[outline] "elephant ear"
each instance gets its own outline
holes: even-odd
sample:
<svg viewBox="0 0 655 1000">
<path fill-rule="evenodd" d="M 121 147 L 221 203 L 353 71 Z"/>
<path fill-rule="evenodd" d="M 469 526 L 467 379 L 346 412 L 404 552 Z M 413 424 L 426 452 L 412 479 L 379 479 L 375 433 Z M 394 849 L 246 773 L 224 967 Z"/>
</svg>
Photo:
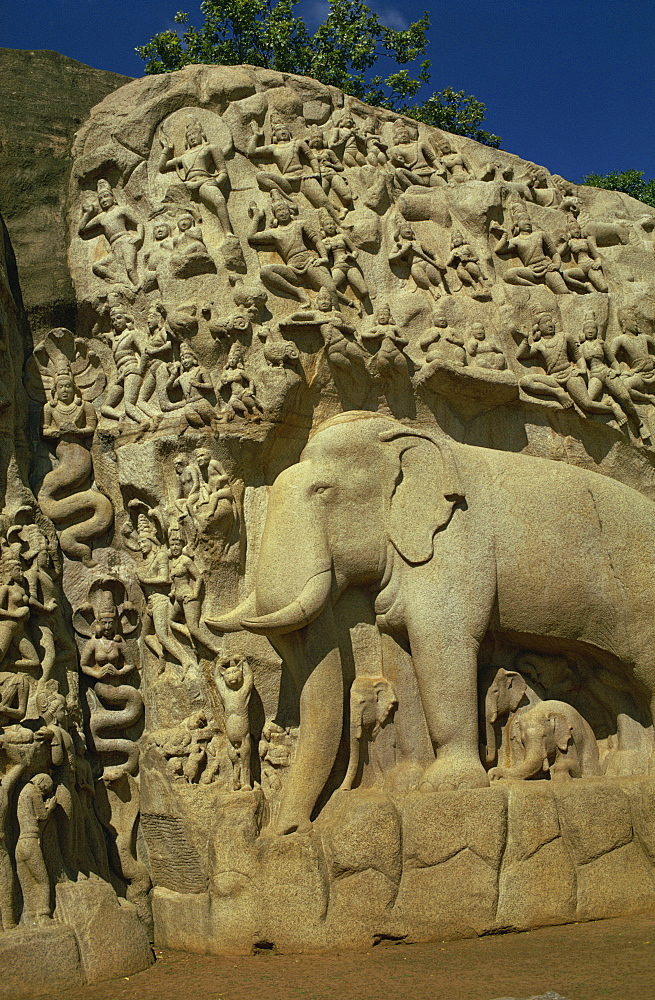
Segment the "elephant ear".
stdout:
<svg viewBox="0 0 655 1000">
<path fill-rule="evenodd" d="M 553 725 L 555 741 L 560 752 L 566 752 L 572 740 L 573 728 L 569 720 L 563 714 L 556 714 L 550 718 Z"/>
<path fill-rule="evenodd" d="M 379 437 L 383 441 L 397 444 L 399 469 L 389 508 L 387 528 L 389 539 L 402 558 L 411 564 L 423 564 L 433 557 L 435 534 L 448 525 L 455 507 L 464 497 L 452 450 L 446 442 L 437 444 L 434 440 L 418 432 L 406 431 L 383 432 Z"/>
</svg>

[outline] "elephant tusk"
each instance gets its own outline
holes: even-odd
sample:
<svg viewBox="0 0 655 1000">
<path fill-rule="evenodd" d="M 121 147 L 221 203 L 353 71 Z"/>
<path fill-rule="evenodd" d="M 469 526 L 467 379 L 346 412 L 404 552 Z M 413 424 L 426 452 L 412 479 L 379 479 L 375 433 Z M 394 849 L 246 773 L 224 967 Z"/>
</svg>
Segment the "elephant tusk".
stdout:
<svg viewBox="0 0 655 1000">
<path fill-rule="evenodd" d="M 238 606 L 231 611 L 214 619 L 205 619 L 205 623 L 211 628 L 224 633 L 228 633 L 240 631 L 244 628 L 243 619 L 256 611 L 256 595 L 254 589 Z"/>
<path fill-rule="evenodd" d="M 265 635 L 279 635 L 297 630 L 309 624 L 319 615 L 329 598 L 332 582 L 331 568 L 315 574 L 305 585 L 298 598 L 278 611 L 259 617 L 242 619 L 243 627 L 253 632 Z"/>
</svg>

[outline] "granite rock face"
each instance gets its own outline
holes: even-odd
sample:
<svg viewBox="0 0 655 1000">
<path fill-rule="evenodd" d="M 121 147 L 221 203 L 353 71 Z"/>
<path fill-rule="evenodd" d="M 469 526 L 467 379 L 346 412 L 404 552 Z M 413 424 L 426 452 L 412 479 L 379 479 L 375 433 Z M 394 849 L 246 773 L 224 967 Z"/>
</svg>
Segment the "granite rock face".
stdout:
<svg viewBox="0 0 655 1000">
<path fill-rule="evenodd" d="M 7 788 L 4 917 L 46 924 L 53 915 L 75 931 L 83 974 L 96 977 L 145 960 L 148 932 L 161 945 L 208 953 L 366 948 L 377 941 L 462 937 L 651 909 L 655 893 L 652 754 L 655 681 L 655 413 L 655 216 L 627 196 L 575 186 L 524 160 L 363 105 L 316 81 L 249 67 L 197 67 L 128 83 L 97 104 L 75 137 L 68 190 L 60 199 L 76 312 L 68 327 L 40 329 L 15 319 L 27 357 L 13 375 L 12 442 L 6 456 L 2 695 Z M 102 952 L 95 936 L 105 911 L 119 938 L 137 921 L 130 951 Z M 72 871 L 90 879 L 71 888 Z"/>
</svg>

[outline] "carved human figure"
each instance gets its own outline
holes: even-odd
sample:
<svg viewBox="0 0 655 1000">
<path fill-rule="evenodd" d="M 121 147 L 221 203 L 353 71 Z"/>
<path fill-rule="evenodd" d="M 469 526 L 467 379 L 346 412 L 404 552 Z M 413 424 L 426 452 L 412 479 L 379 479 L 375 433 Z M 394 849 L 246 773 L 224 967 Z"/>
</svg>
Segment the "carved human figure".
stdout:
<svg viewBox="0 0 655 1000">
<path fill-rule="evenodd" d="M 354 197 L 347 179 L 344 175 L 344 167 L 333 150 L 326 145 L 323 131 L 317 126 L 311 126 L 308 144 L 314 155 L 319 167 L 320 182 L 327 196 L 333 190 L 344 206 L 344 215 L 354 209 Z"/>
<path fill-rule="evenodd" d="M 623 375 L 625 383 L 629 388 L 631 396 L 636 402 L 653 403 L 653 398 L 649 394 L 655 392 L 655 356 L 650 352 L 655 350 L 655 337 L 642 331 L 636 311 L 631 308 L 620 309 L 619 316 L 622 333 L 610 342 L 609 347 L 613 356 L 627 365 L 628 371 Z"/>
<path fill-rule="evenodd" d="M 233 769 L 233 790 L 251 789 L 251 748 L 249 704 L 253 686 L 253 673 L 247 660 L 244 656 L 222 657 L 216 661 L 215 681 L 224 708 L 225 720 L 225 730 L 228 741 L 228 750 Z"/>
<path fill-rule="evenodd" d="M 54 569 L 51 557 L 44 539 L 25 572 L 25 577 L 29 595 L 30 613 L 39 635 L 39 642 L 43 654 L 41 658 L 41 684 L 46 684 L 52 674 L 57 654 L 57 642 L 61 651 L 71 644 L 68 638 L 62 635 L 62 630 L 57 618 L 57 612 L 59 608 L 58 597 L 58 588 L 53 578 Z"/>
<path fill-rule="evenodd" d="M 160 219 L 155 222 L 152 229 L 152 235 L 155 245 L 145 254 L 145 264 L 147 271 L 151 272 L 144 282 L 144 290 L 148 291 L 155 283 L 159 284 L 161 279 L 165 277 L 168 269 L 173 248 L 172 231 L 170 223 Z"/>
<path fill-rule="evenodd" d="M 150 428 L 150 423 L 146 413 L 138 405 L 143 378 L 145 343 L 145 337 L 136 329 L 132 315 L 121 306 L 115 306 L 110 309 L 110 318 L 112 333 L 108 341 L 111 347 L 116 369 L 116 377 L 107 394 L 106 400 L 99 410 L 102 415 L 112 419 L 120 420 L 123 415 L 117 407 L 122 401 L 125 416 L 136 422 L 139 430 L 144 431 Z"/>
<path fill-rule="evenodd" d="M 190 212 L 183 212 L 177 219 L 177 234 L 173 239 L 173 249 L 169 260 L 171 272 L 175 277 L 185 278 L 200 274 L 215 272 L 216 266 L 206 247 L 201 228 L 194 217 Z"/>
<path fill-rule="evenodd" d="M 393 317 L 389 306 L 385 303 L 376 309 L 374 316 L 374 325 L 361 333 L 361 339 L 364 344 L 369 345 L 374 349 L 374 368 L 380 378 L 384 381 L 390 381 L 395 376 L 408 377 L 408 359 L 403 349 L 408 346 L 409 341 L 394 324 Z"/>
<path fill-rule="evenodd" d="M 109 865 L 106 846 L 100 823 L 95 810 L 95 784 L 91 765 L 86 756 L 86 742 L 83 736 L 77 730 L 73 730 L 73 738 L 76 754 L 76 786 L 81 809 L 81 840 L 90 855 L 94 870 L 109 881 Z"/>
<path fill-rule="evenodd" d="M 556 294 L 566 294 L 570 291 L 562 275 L 560 255 L 544 232 L 534 228 L 526 213 L 515 213 L 511 239 L 505 230 L 497 224 L 490 230 L 498 236 L 494 250 L 498 256 L 517 256 L 523 266 L 509 268 L 503 275 L 503 280 L 510 285 L 529 286 L 543 283 Z"/>
<path fill-rule="evenodd" d="M 642 420 L 636 408 L 618 362 L 611 347 L 599 335 L 598 323 L 593 312 L 587 314 L 583 323 L 582 334 L 577 343 L 576 357 L 587 372 L 589 397 L 597 400 L 605 391 L 617 405 L 614 409 L 614 414 L 620 424 L 631 420 L 637 434 L 643 438 L 650 438 L 650 432 Z"/>
<path fill-rule="evenodd" d="M 203 577 L 194 560 L 185 550 L 184 539 L 178 526 L 174 525 L 168 531 L 169 570 L 171 579 L 171 598 L 173 606 L 172 611 L 174 617 L 182 619 L 186 625 L 192 638 L 206 647 L 215 655 L 219 652 L 219 645 L 215 636 L 211 633 L 202 620 L 203 588 Z"/>
<path fill-rule="evenodd" d="M 352 683 L 350 693 L 350 739 L 348 768 L 341 786 L 342 791 L 351 789 L 356 778 L 360 760 L 363 740 L 373 741 L 391 714 L 398 704 L 395 692 L 389 681 L 380 676 L 357 676 Z"/>
<path fill-rule="evenodd" d="M 293 202 L 296 195 L 301 191 L 314 208 L 323 208 L 336 216 L 338 211 L 331 203 L 321 184 L 321 164 L 314 149 L 304 140 L 294 138 L 286 125 L 275 117 L 272 122 L 272 143 L 262 144 L 263 135 L 253 121 L 253 134 L 247 146 L 246 155 L 252 161 L 270 161 L 276 166 L 276 171 L 259 169 L 256 175 L 256 180 L 260 190 L 274 194 L 288 202 Z"/>
<path fill-rule="evenodd" d="M 196 428 L 211 424 L 216 415 L 214 408 L 207 397 L 214 395 L 214 389 L 209 372 L 200 364 L 195 351 L 185 341 L 180 348 L 180 363 L 175 362 L 169 365 L 169 371 L 165 392 L 169 399 L 169 405 L 164 404 L 163 408 L 167 411 L 181 411 L 189 427 Z M 181 391 L 182 399 L 175 402 L 170 401 L 170 393 L 177 388 Z"/>
<path fill-rule="evenodd" d="M 346 109 L 337 117 L 335 125 L 328 135 L 329 147 L 334 150 L 345 167 L 364 166 L 367 162 L 364 144 L 364 150 L 362 150 L 362 135 L 356 124 L 351 112 Z"/>
<path fill-rule="evenodd" d="M 317 290 L 323 287 L 337 295 L 337 288 L 329 270 L 327 252 L 322 243 L 304 220 L 294 219 L 289 204 L 280 197 L 272 199 L 274 223 L 270 229 L 263 229 L 264 214 L 254 202 L 250 203 L 249 214 L 254 223 L 247 241 L 255 248 L 271 248 L 279 254 L 283 264 L 266 264 L 261 270 L 261 281 L 276 294 L 296 299 L 304 303 L 309 303 L 308 295 L 299 289 L 306 288 Z"/>
<path fill-rule="evenodd" d="M 503 370 L 507 368 L 506 360 L 502 351 L 493 340 L 487 336 L 484 325 L 480 323 L 473 323 L 470 327 L 471 336 L 467 341 L 465 346 L 467 358 L 467 362 L 469 366 L 495 370 Z"/>
<path fill-rule="evenodd" d="M 8 820 L 14 789 L 25 768 L 25 762 L 21 761 L 9 765 L 0 779 L 0 923 L 3 931 L 7 931 L 14 928 L 16 924 L 14 909 L 14 873 L 7 840 L 8 832 Z M 3 740 L 0 736 L 0 747 Z"/>
<path fill-rule="evenodd" d="M 602 261 L 594 241 L 590 235 L 583 235 L 579 222 L 574 216 L 569 216 L 567 223 L 568 235 L 560 240 L 557 250 L 564 262 L 562 274 L 567 285 L 572 291 L 583 292 L 594 290 L 603 293 L 609 291 L 603 272 Z"/>
<path fill-rule="evenodd" d="M 370 301 L 372 296 L 357 260 L 359 252 L 350 238 L 344 231 L 340 230 L 335 221 L 329 214 L 325 213 L 321 215 L 322 239 L 322 245 L 326 249 L 332 277 L 338 290 L 343 291 L 349 284 L 361 301 Z"/>
<path fill-rule="evenodd" d="M 52 911 L 50 898 L 51 894 L 50 880 L 43 855 L 41 841 L 43 830 L 58 802 L 53 793 L 53 780 L 48 774 L 38 772 L 23 788 L 18 797 L 17 813 L 19 829 L 19 835 L 15 851 L 16 872 L 23 896 L 23 924 L 43 926 L 51 920 Z"/>
<path fill-rule="evenodd" d="M 160 397 L 164 392 L 165 384 L 168 380 L 168 364 L 173 359 L 173 342 L 166 321 L 166 309 L 161 301 L 155 301 L 149 305 L 146 319 L 147 329 L 147 336 L 144 347 L 141 362 L 143 373 L 142 382 L 137 402 L 138 408 L 144 412 L 151 421 L 151 429 L 156 429 L 164 415 L 160 403 Z"/>
<path fill-rule="evenodd" d="M 396 188 L 401 192 L 412 186 L 433 187 L 443 183 L 445 171 L 432 147 L 425 140 L 419 139 L 419 129 L 415 124 L 399 118 L 393 125 L 393 139 L 388 151 L 388 159 L 394 170 L 393 178 Z"/>
<path fill-rule="evenodd" d="M 146 614 L 143 625 L 143 634 L 145 642 L 158 659 L 160 673 L 164 672 L 167 666 L 166 653 L 182 665 L 182 681 L 189 670 L 195 668 L 196 660 L 192 653 L 175 638 L 172 631 L 172 604 L 170 598 L 171 583 L 169 561 L 167 552 L 159 543 L 154 527 L 145 513 L 139 513 L 138 518 L 138 546 L 142 556 L 142 562 L 136 566 L 136 572 L 146 599 Z"/>
<path fill-rule="evenodd" d="M 485 293 L 490 281 L 484 274 L 480 266 L 479 258 L 470 243 L 466 242 L 460 231 L 454 231 L 451 238 L 451 253 L 445 265 L 454 269 L 459 280 L 464 287 L 476 289 L 478 294 Z"/>
<path fill-rule="evenodd" d="M 394 237 L 397 249 L 389 255 L 389 264 L 400 260 L 409 267 L 410 275 L 414 283 L 413 291 L 423 290 L 428 292 L 437 300 L 443 290 L 443 278 L 446 268 L 435 256 L 430 250 L 417 240 L 412 226 L 407 221 L 402 220 Z"/>
<path fill-rule="evenodd" d="M 92 437 L 97 425 L 96 413 L 92 405 L 77 395 L 76 386 L 69 367 L 64 366 L 57 371 L 54 381 L 54 398 L 44 406 L 42 435 L 47 440 L 56 442 L 57 466 L 47 473 L 43 480 L 38 496 L 39 505 L 44 514 L 51 519 L 59 531 L 59 539 L 62 550 L 69 558 L 81 560 L 86 566 L 94 567 L 90 542 L 105 533 L 113 524 L 113 508 L 110 500 L 97 490 L 89 488 L 93 473 L 93 465 L 87 441 Z"/>
<path fill-rule="evenodd" d="M 225 234 L 233 233 L 227 205 L 228 174 L 223 153 L 219 145 L 209 142 L 201 124 L 196 118 L 190 118 L 185 129 L 185 151 L 176 156 L 174 146 L 161 126 L 158 136 L 162 149 L 158 167 L 160 173 L 174 172 L 191 199 L 202 204 L 217 217 Z"/>
<path fill-rule="evenodd" d="M 80 658 L 80 670 L 94 681 L 93 689 L 97 699 L 97 705 L 92 709 L 89 724 L 96 752 L 100 754 L 126 754 L 126 761 L 122 764 L 105 767 L 103 776 L 106 781 L 115 780 L 125 773 L 136 774 L 140 754 L 137 744 L 125 738 L 101 736 L 108 731 L 113 732 L 128 729 L 140 719 L 144 711 L 144 703 L 140 691 L 124 681 L 136 670 L 136 664 L 129 659 L 120 629 L 117 611 L 111 591 L 107 589 L 102 592 L 94 624 L 94 635 L 85 643 Z"/>
<path fill-rule="evenodd" d="M 473 179 L 473 174 L 469 162 L 465 156 L 460 152 L 454 149 L 445 137 L 435 135 L 433 139 L 433 143 L 438 152 L 441 162 L 445 171 L 445 179 L 450 182 L 461 183 Z"/>
<path fill-rule="evenodd" d="M 80 859 L 80 845 L 78 841 L 80 825 L 81 808 L 76 787 L 76 754 L 72 737 L 68 730 L 68 718 L 65 697 L 56 691 L 43 688 L 37 692 L 35 701 L 37 710 L 44 723 L 45 734 L 50 741 L 53 776 L 55 782 L 57 799 L 60 809 L 57 815 L 58 840 L 64 864 L 69 872 L 74 871 Z"/>
<path fill-rule="evenodd" d="M 216 522 L 226 524 L 226 537 L 233 520 L 234 497 L 229 478 L 220 462 L 212 456 L 208 448 L 200 447 L 195 450 L 192 472 L 197 473 L 194 477 L 192 486 L 188 496 L 188 507 L 193 511 L 193 515 L 200 526 L 206 528 Z"/>
<path fill-rule="evenodd" d="M 176 477 L 176 486 L 177 500 L 176 505 L 181 514 L 186 514 L 188 511 L 188 499 L 192 493 L 197 484 L 192 465 L 188 461 L 184 455 L 178 454 L 175 458 L 173 464 Z"/>
<path fill-rule="evenodd" d="M 546 373 L 533 370 L 520 378 L 519 385 L 526 392 L 533 395 L 556 398 L 565 408 L 575 403 L 586 412 L 614 415 L 619 422 L 624 422 L 624 415 L 616 403 L 605 403 L 592 399 L 586 385 L 584 361 L 578 362 L 578 344 L 575 337 L 557 331 L 552 313 L 545 311 L 537 315 L 531 333 L 524 340 L 517 353 L 517 359 L 538 358 Z"/>
<path fill-rule="evenodd" d="M 24 685 L 13 672 L 17 670 L 34 670 L 40 665 L 39 656 L 26 632 L 26 626 L 30 616 L 29 597 L 24 581 L 21 564 L 7 551 L 1 561 L 2 581 L 0 585 L 0 666 L 10 666 L 11 672 L 0 673 L 0 683 L 2 687 L 2 698 L 0 702 L 0 716 L 4 716 L 12 721 L 20 721 L 25 715 L 21 713 L 25 696 L 23 690 Z M 15 657 L 8 662 L 11 649 L 15 650 Z M 18 703 L 14 709 L 10 707 L 17 697 Z"/>
<path fill-rule="evenodd" d="M 449 327 L 448 319 L 443 309 L 437 306 L 432 317 L 433 326 L 428 329 L 420 341 L 420 346 L 422 350 L 427 352 L 425 360 L 426 364 L 443 361 L 458 365 L 465 365 L 467 360 L 463 337 Z"/>
<path fill-rule="evenodd" d="M 92 267 L 93 273 L 104 280 L 115 281 L 123 270 L 134 289 L 140 286 L 137 261 L 139 248 L 143 245 L 145 232 L 143 224 L 128 206 L 118 204 L 108 181 L 101 178 L 97 184 L 97 195 L 99 208 L 92 202 L 88 202 L 83 205 L 81 220 L 78 229 L 78 235 L 84 239 L 93 238 L 100 235 L 104 236 L 110 247 L 110 253 L 94 263 Z"/>
<path fill-rule="evenodd" d="M 326 358 L 330 366 L 334 366 L 338 372 L 352 376 L 357 371 L 364 374 L 370 357 L 355 339 L 355 328 L 334 306 L 333 298 L 327 289 L 321 289 L 316 297 L 314 310 L 300 310 L 287 317 L 280 325 L 285 329 L 307 326 L 318 326 L 324 343 Z"/>
<path fill-rule="evenodd" d="M 220 385 L 229 389 L 230 395 L 226 405 L 226 416 L 229 421 L 237 416 L 245 418 L 250 416 L 255 420 L 260 420 L 264 411 L 256 395 L 256 386 L 252 379 L 246 374 L 244 365 L 242 345 L 235 342 L 230 350 L 226 363 L 220 378 Z"/>
</svg>

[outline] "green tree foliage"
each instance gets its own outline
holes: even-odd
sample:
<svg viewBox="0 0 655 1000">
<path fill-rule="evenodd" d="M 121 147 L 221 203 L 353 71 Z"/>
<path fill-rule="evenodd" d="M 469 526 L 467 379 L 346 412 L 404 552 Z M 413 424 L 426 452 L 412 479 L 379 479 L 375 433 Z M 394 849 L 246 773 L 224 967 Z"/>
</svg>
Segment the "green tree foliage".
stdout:
<svg viewBox="0 0 655 1000">
<path fill-rule="evenodd" d="M 146 62 L 145 73 L 152 74 L 169 72 L 197 63 L 230 65 L 247 64 L 310 76 L 326 84 L 335 86 L 367 103 L 383 107 L 495 147 L 500 146 L 500 138 L 481 128 L 487 108 L 473 96 L 448 88 L 435 93 L 422 103 L 416 98 L 421 88 L 430 81 L 430 61 L 422 58 L 427 47 L 426 35 L 430 25 L 427 13 L 403 30 L 395 30 L 381 23 L 376 13 L 362 0 L 328 0 L 327 19 L 311 34 L 302 16 L 296 16 L 295 9 L 308 0 L 203 0 L 200 6 L 204 21 L 200 29 L 191 24 L 187 12 L 177 12 L 175 21 L 183 31 L 167 30 L 156 35 L 147 43 L 135 49 Z M 375 71 L 386 63 L 400 67 L 413 63 L 413 72 L 403 67 L 382 76 Z"/>
<path fill-rule="evenodd" d="M 655 208 L 655 179 L 644 181 L 644 172 L 633 169 L 621 172 L 615 171 L 602 175 L 592 173 L 583 177 L 582 184 L 625 193 L 636 199 L 641 201 L 650 206 Z"/>
</svg>

